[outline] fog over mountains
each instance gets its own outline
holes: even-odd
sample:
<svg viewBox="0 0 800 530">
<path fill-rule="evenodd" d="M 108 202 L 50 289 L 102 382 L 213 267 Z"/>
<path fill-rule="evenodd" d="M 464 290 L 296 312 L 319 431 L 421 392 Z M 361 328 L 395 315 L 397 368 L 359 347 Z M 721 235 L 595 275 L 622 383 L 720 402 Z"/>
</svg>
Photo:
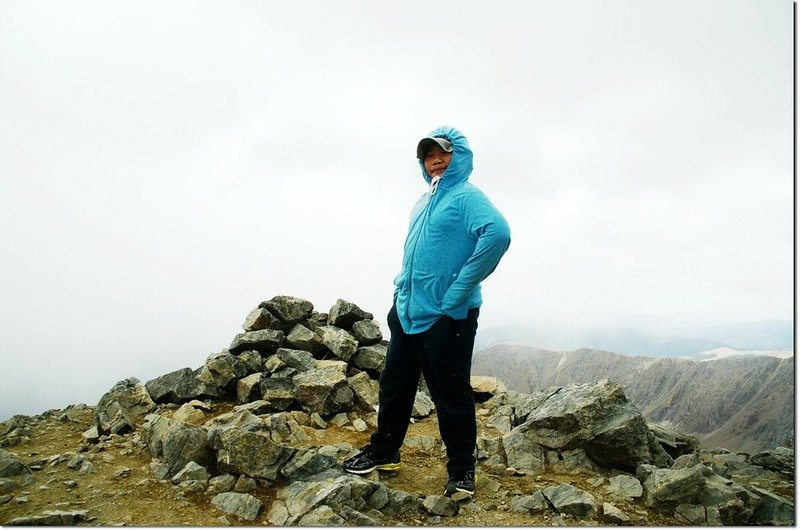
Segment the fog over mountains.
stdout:
<svg viewBox="0 0 800 530">
<path fill-rule="evenodd" d="M 645 322 L 640 325 L 625 327 L 577 325 L 573 324 L 529 323 L 492 327 L 478 330 L 475 350 L 479 351 L 498 344 L 522 344 L 553 351 L 570 351 L 582 348 L 592 348 L 627 355 L 638 355 L 656 357 L 684 357 L 696 359 L 713 358 L 724 352 L 722 356 L 739 355 L 771 355 L 782 358 L 791 355 L 794 347 L 793 324 L 791 320 L 766 320 L 758 322 L 709 326 L 666 325 L 659 326 L 657 322 Z"/>
</svg>

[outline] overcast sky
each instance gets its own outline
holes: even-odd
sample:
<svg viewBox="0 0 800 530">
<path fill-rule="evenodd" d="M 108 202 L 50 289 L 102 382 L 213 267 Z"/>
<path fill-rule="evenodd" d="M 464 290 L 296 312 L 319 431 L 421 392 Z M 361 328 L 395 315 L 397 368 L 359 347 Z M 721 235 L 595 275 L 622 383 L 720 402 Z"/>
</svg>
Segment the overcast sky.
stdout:
<svg viewBox="0 0 800 530">
<path fill-rule="evenodd" d="M 414 155 L 417 141 L 437 125 L 453 125 L 466 134 L 475 154 L 472 179 L 505 215 L 512 229 L 511 248 L 484 287 L 481 327 L 529 321 L 626 323 L 626 319 L 711 323 L 793 318 L 792 2 L 785 0 L 607 0 L 382 2 L 366 1 L 138 2 L 2 0 L 0 4 L 0 231 L 6 252 L 0 264 L 0 316 L 4 367 L 0 374 L 0 419 L 80 402 L 92 404 L 119 379 L 135 376 L 144 381 L 184 366 L 199 367 L 208 354 L 228 346 L 248 312 L 264 300 L 283 293 L 306 298 L 325 312 L 340 296 L 375 314 L 384 327 L 412 204 L 426 189 Z"/>
</svg>

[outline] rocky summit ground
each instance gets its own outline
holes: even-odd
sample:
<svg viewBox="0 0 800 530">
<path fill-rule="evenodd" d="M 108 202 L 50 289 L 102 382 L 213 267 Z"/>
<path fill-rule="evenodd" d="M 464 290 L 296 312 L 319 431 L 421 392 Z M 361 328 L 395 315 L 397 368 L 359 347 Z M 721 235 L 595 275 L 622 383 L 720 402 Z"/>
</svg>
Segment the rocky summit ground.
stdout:
<svg viewBox="0 0 800 530">
<path fill-rule="evenodd" d="M 15 487 L 5 480 L 0 498 L 0 524 L 32 523 L 37 525 L 134 526 L 181 526 L 270 525 L 268 515 L 280 486 L 263 481 L 239 487 L 261 501 L 264 507 L 256 518 L 249 521 L 220 511 L 211 501 L 214 494 L 155 477 L 151 465 L 153 460 L 139 432 L 103 437 L 95 443 L 88 443 L 81 435 L 94 424 L 94 407 L 77 405 L 16 421 L 24 427 L 22 441 L 6 449 L 30 469 L 32 473 L 14 478 Z M 473 501 L 461 504 L 457 515 L 451 517 L 435 515 L 425 510 L 384 516 L 378 523 L 382 525 L 503 526 L 595 526 L 613 524 L 603 520 L 601 509 L 591 517 L 578 517 L 549 510 L 518 512 L 513 500 L 553 485 L 571 484 L 591 494 L 599 506 L 610 503 L 629 518 L 626 524 L 638 526 L 669 526 L 689 524 L 672 514 L 648 508 L 640 498 L 621 497 L 609 492 L 609 477 L 623 473 L 613 470 L 564 472 L 549 470 L 539 475 L 519 475 L 512 472 L 491 473 L 479 469 L 477 488 Z M 446 474 L 436 418 L 435 414 L 412 423 L 402 455 L 402 469 L 392 474 L 373 473 L 365 478 L 423 497 L 442 494 Z M 368 442 L 368 431 L 358 432 L 351 422 L 340 418 L 340 426 L 330 421 L 324 430 L 316 426 L 304 426 L 311 443 L 357 448 Z M 758 485 L 789 499 L 794 499 L 794 484 L 790 476 L 773 475 Z M 210 409 L 204 413 L 203 421 L 230 411 L 236 403 L 209 402 Z M 175 413 L 176 405 L 159 407 L 159 413 L 168 416 Z M 481 434 L 496 435 L 494 428 L 481 424 Z M 478 406 L 479 418 L 489 413 Z M 42 514 L 50 514 L 49 524 Z"/>
<path fill-rule="evenodd" d="M 627 398 L 621 386 L 609 379 L 540 389 L 530 394 L 511 391 L 497 378 L 473 375 L 470 382 L 477 404 L 477 487 L 473 498 L 444 497 L 446 456 L 439 434 L 434 404 L 424 384 L 418 389 L 413 408 L 414 421 L 403 444 L 401 469 L 393 474 L 356 476 L 344 472 L 340 463 L 366 444 L 376 426 L 380 376 L 388 347 L 372 314 L 340 298 L 326 314 L 314 311 L 311 301 L 280 294 L 251 310 L 229 347 L 208 356 L 198 369 L 182 368 L 145 382 L 132 377 L 118 382 L 93 406 L 77 405 L 31 417 L 18 415 L 0 424 L 0 524 L 48 526 L 188 526 L 264 525 L 279 526 L 480 526 L 721 525 L 794 525 L 794 449 L 787 447 L 751 454 L 701 449 L 697 438 L 665 424 L 650 424 Z"/>
</svg>

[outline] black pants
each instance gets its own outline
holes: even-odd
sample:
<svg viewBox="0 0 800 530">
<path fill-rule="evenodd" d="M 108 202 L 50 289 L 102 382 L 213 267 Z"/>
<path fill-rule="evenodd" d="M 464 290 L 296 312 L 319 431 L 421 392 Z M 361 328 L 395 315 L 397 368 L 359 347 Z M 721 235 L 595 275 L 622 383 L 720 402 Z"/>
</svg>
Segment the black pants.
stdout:
<svg viewBox="0 0 800 530">
<path fill-rule="evenodd" d="M 470 309 L 466 319 L 456 320 L 443 316 L 430 329 L 418 334 L 405 334 L 399 321 L 394 305 L 387 316 L 391 336 L 385 364 L 380 380 L 378 428 L 371 438 L 372 449 L 380 454 L 392 454 L 400 449 L 408 428 L 420 375 L 423 374 L 437 411 L 440 433 L 447 450 L 448 460 L 447 469 L 450 476 L 474 470 L 476 437 L 475 402 L 470 383 L 471 362 L 479 308 Z"/>
</svg>

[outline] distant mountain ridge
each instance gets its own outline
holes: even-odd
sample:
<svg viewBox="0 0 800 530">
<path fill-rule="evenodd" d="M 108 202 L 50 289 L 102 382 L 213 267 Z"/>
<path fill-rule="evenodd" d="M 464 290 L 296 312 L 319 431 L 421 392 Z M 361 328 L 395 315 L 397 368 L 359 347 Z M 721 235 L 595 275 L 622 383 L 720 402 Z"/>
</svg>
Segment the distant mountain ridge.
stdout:
<svg viewBox="0 0 800 530">
<path fill-rule="evenodd" d="M 755 451 L 784 444 L 794 439 L 794 358 L 780 359 L 772 357 L 735 358 L 701 362 L 683 359 L 628 356 L 601 350 L 585 349 L 563 352 L 550 351 L 522 345 L 498 345 L 475 353 L 472 373 L 495 376 L 505 381 L 510 389 L 527 392 L 548 387 L 588 382 L 601 378 L 608 378 L 620 384 L 631 402 L 639 408 L 647 419 L 654 422 L 668 421 L 679 429 L 696 434 L 705 446 L 722 446 L 732 450 Z"/>
<path fill-rule="evenodd" d="M 499 344 L 518 344 L 531 345 L 544 350 L 559 351 L 569 351 L 587 348 L 609 351 L 632 356 L 641 355 L 655 357 L 699 357 L 705 352 L 713 350 L 794 350 L 794 326 L 791 320 L 765 320 L 751 323 L 693 327 L 677 327 L 669 331 L 656 331 L 635 327 L 603 327 L 542 323 L 511 324 L 480 329 L 476 338 L 476 352 Z"/>
</svg>

